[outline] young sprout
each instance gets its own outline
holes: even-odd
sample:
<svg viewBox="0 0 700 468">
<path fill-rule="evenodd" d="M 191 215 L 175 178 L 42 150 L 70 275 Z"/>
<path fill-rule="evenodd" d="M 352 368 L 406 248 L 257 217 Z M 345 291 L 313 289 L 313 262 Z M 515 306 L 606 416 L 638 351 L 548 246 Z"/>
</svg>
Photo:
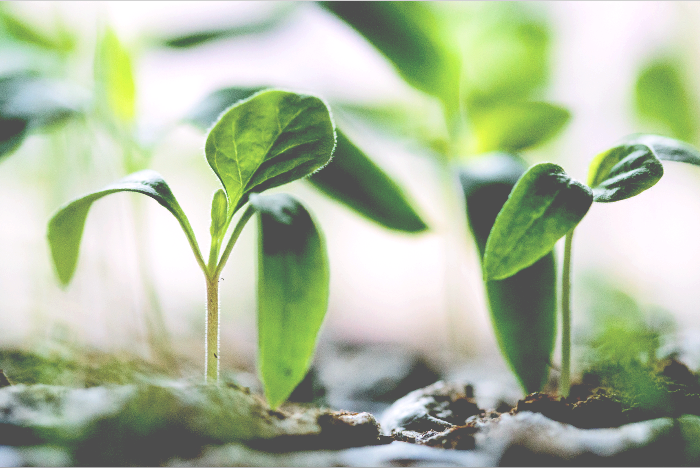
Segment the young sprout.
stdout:
<svg viewBox="0 0 700 468">
<path fill-rule="evenodd" d="M 562 318 L 562 358 L 560 392 L 566 398 L 570 392 L 571 312 L 570 306 L 571 284 L 570 275 L 573 231 L 585 215 L 593 202 L 606 203 L 630 198 L 652 187 L 663 175 L 662 160 L 684 162 L 700 166 L 700 152 L 686 143 L 661 136 L 636 134 L 627 137 L 614 147 L 596 156 L 589 167 L 588 185 L 572 180 L 559 165 L 548 163 L 533 165 L 518 181 L 496 219 L 487 241 L 484 255 L 483 272 L 485 281 L 503 280 L 532 265 L 549 253 L 560 238 L 565 237 L 561 296 Z"/>
<path fill-rule="evenodd" d="M 276 90 L 268 90 L 241 101 L 225 112 L 209 132 L 205 147 L 206 159 L 224 187 L 216 191 L 212 199 L 209 256 L 205 262 L 189 222 L 167 184 L 159 174 L 151 170 L 136 172 L 107 187 L 74 200 L 60 208 L 48 224 L 48 239 L 54 264 L 61 283 L 67 286 L 75 271 L 84 224 L 92 203 L 109 194 L 121 192 L 141 193 L 154 199 L 174 215 L 185 233 L 196 260 L 205 277 L 207 300 L 205 360 L 205 382 L 218 382 L 220 355 L 219 332 L 219 278 L 235 243 L 246 223 L 255 213 L 259 214 L 258 330 L 259 334 L 259 367 L 268 401 L 273 408 L 279 406 L 303 378 L 309 366 L 318 333 L 327 308 L 329 272 L 324 240 L 307 210 L 289 195 L 281 194 L 262 196 L 260 192 L 306 176 L 322 168 L 330 161 L 335 145 L 335 130 L 328 106 L 317 97 Z M 226 236 L 237 214 L 238 218 L 226 242 Z"/>
</svg>

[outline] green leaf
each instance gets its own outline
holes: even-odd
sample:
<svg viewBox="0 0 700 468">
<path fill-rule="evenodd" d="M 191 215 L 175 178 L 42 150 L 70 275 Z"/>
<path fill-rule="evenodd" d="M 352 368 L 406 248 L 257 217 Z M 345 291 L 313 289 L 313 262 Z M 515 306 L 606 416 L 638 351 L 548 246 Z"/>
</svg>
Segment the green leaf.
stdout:
<svg viewBox="0 0 700 468">
<path fill-rule="evenodd" d="M 227 216 L 228 210 L 227 201 L 225 193 L 222 189 L 218 189 L 215 193 L 212 200 L 210 233 L 213 239 L 221 237 L 225 234 L 223 231 L 226 226 Z"/>
<path fill-rule="evenodd" d="M 159 174 L 151 170 L 144 170 L 130 175 L 98 191 L 91 193 L 72 201 L 60 208 L 50 219 L 48 227 L 48 240 L 53 260 L 59 279 L 63 285 L 67 285 L 72 278 L 76 267 L 82 235 L 86 218 L 90 208 L 95 201 L 109 194 L 121 192 L 134 192 L 146 195 L 154 199 L 174 215 L 183 229 L 199 261 L 201 257 L 194 234 L 188 220 L 171 191 L 169 187 Z"/>
<path fill-rule="evenodd" d="M 81 107 L 80 100 L 74 91 L 65 84 L 58 81 L 42 78 L 28 72 L 22 72 L 0 77 L 0 157 L 9 154 L 20 145 L 25 136 L 30 132 L 42 129 L 64 121 L 76 115 Z"/>
<path fill-rule="evenodd" d="M 249 193 L 263 191 L 306 176 L 323 167 L 329 162 L 335 146 L 335 131 L 330 113 L 325 103 L 317 97 L 276 90 L 268 90 L 260 93 L 235 105 L 222 116 L 210 132 L 206 140 L 205 151 L 209 164 L 221 181 L 229 200 L 230 218 L 246 201 Z"/>
<path fill-rule="evenodd" d="M 503 280 L 486 281 L 485 286 L 492 323 L 500 349 L 526 393 L 540 391 L 547 380 L 556 334 L 556 265 L 554 255 L 552 250 L 534 264 Z M 494 153 L 480 158 L 460 168 L 459 174 L 467 205 L 467 218 L 482 259 L 486 248 L 487 239 L 497 217 L 513 187 L 527 168 L 522 159 L 512 154 Z"/>
<path fill-rule="evenodd" d="M 448 50 L 442 37 L 442 29 L 430 6 L 421 2 L 391 2 L 336 1 L 332 2 L 321 2 L 322 6 L 346 22 L 361 34 L 389 60 L 394 64 L 399 74 L 411 85 L 424 92 L 442 99 L 449 105 L 455 105 L 450 101 L 458 99 L 459 73 L 459 65 L 452 51 Z"/>
<path fill-rule="evenodd" d="M 75 46 L 75 40 L 64 31 L 57 37 L 51 37 L 18 17 L 8 12 L 6 8 L 0 8 L 0 21 L 7 35 L 19 41 L 51 51 L 60 52 L 70 52 Z"/>
<path fill-rule="evenodd" d="M 130 55 L 112 29 L 107 29 L 98 42 L 95 63 L 95 77 L 97 86 L 102 98 L 111 112 L 121 121 L 130 122 L 134 119 L 136 96 L 134 77 Z"/>
<path fill-rule="evenodd" d="M 329 267 L 324 240 L 307 210 L 293 198 L 285 194 L 262 196 L 251 194 L 250 203 L 260 214 L 260 241 L 258 269 L 258 329 L 259 367 L 267 399 L 271 407 L 275 408 L 285 401 L 307 373 L 314 351 L 317 337 L 327 309 L 329 293 Z"/>
<path fill-rule="evenodd" d="M 185 118 L 185 120 L 203 129 L 208 129 L 218 120 L 222 113 L 234 104 L 248 98 L 266 88 L 261 87 L 230 87 L 217 90 L 211 93 L 191 110 Z"/>
<path fill-rule="evenodd" d="M 596 202 L 613 202 L 632 197 L 655 185 L 663 174 L 663 166 L 660 159 L 685 162 L 696 164 L 700 163 L 700 154 L 692 147 L 679 141 L 654 135 L 641 135 L 637 134 L 626 137 L 616 146 L 596 156 L 589 166 L 589 184 L 592 188 Z"/>
<path fill-rule="evenodd" d="M 697 128 L 699 124 L 698 115 L 696 111 L 697 105 L 693 100 L 690 85 L 684 77 L 679 63 L 669 58 L 653 61 L 641 71 L 637 79 L 635 89 L 635 103 L 637 111 L 640 115 L 661 124 L 672 133 L 675 137 L 686 140 L 693 140 L 697 134 Z"/>
<path fill-rule="evenodd" d="M 499 150 L 504 151 L 517 151 L 532 147 L 548 140 L 558 133 L 570 119 L 570 114 L 565 108 L 542 102 L 518 102 L 499 105 L 482 110 L 473 114 L 472 124 L 477 142 L 476 152 L 483 153 Z"/>
<path fill-rule="evenodd" d="M 593 201 L 593 195 L 590 188 L 570 178 L 559 165 L 549 163 L 540 163 L 530 168 L 517 183 L 499 214 L 487 241 L 484 258 L 484 280 L 499 280 L 504 279 L 531 265 L 551 251 L 558 240 L 574 228 L 586 214 Z"/>
<path fill-rule="evenodd" d="M 311 176 L 309 180 L 317 188 L 329 196 L 353 209 L 367 218 L 388 228 L 408 232 L 418 232 L 426 230 L 427 226 L 416 212 L 400 187 L 359 149 L 350 142 L 345 135 L 338 131 L 337 136 L 337 144 L 333 159 L 323 170 Z"/>
</svg>

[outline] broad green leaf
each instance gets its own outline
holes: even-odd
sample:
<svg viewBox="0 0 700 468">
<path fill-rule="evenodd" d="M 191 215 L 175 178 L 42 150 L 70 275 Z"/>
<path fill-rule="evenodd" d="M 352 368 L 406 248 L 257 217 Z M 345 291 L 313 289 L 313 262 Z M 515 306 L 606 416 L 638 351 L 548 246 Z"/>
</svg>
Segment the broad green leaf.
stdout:
<svg viewBox="0 0 700 468">
<path fill-rule="evenodd" d="M 700 153 L 688 144 L 668 138 L 655 135 L 642 135 L 638 134 L 626 137 L 619 144 L 595 157 L 589 167 L 589 184 L 592 188 L 597 202 L 613 202 L 632 197 L 653 186 L 663 176 L 663 167 L 661 160 L 677 161 L 700 165 Z"/>
<path fill-rule="evenodd" d="M 504 279 L 531 265 L 551 251 L 558 240 L 574 228 L 586 214 L 593 201 L 593 195 L 590 188 L 572 179 L 560 166 L 550 163 L 540 163 L 530 168 L 517 183 L 496 219 L 486 244 L 483 267 L 485 280 L 499 280 Z"/>
<path fill-rule="evenodd" d="M 230 216 L 246 202 L 249 193 L 263 191 L 306 176 L 323 167 L 329 162 L 335 146 L 335 131 L 330 113 L 325 103 L 317 97 L 276 90 L 267 90 L 240 102 L 227 111 L 214 126 L 207 137 L 205 151 L 209 164 L 220 180 L 226 192 L 229 202 Z"/>
<path fill-rule="evenodd" d="M 669 59 L 656 60 L 644 68 L 640 73 L 637 79 L 635 89 L 635 103 L 637 111 L 640 115 L 664 125 L 675 137 L 686 140 L 693 140 L 697 134 L 697 128 L 700 123 L 700 119 L 696 110 L 697 106 L 692 97 L 690 85 L 685 80 L 679 63 Z"/>
<path fill-rule="evenodd" d="M 542 102 L 519 102 L 499 105 L 473 113 L 472 124 L 477 144 L 476 153 L 483 153 L 499 150 L 504 151 L 516 151 L 528 148 L 544 142 L 557 134 L 570 119 L 570 114 L 565 108 Z"/>
<path fill-rule="evenodd" d="M 78 113 L 80 106 L 80 100 L 74 91 L 63 83 L 39 77 L 30 73 L 23 72 L 0 77 L 0 158 L 10 153 L 19 146 L 27 133 L 39 130 L 64 121 Z"/>
<path fill-rule="evenodd" d="M 267 400 L 274 409 L 284 402 L 306 375 L 314 352 L 317 337 L 327 309 L 329 293 L 329 268 L 324 240 L 307 210 L 293 198 L 285 194 L 262 196 L 253 193 L 250 197 L 250 203 L 260 214 L 258 278 L 258 329 L 259 367 Z"/>
<path fill-rule="evenodd" d="M 131 57 L 112 29 L 107 29 L 98 42 L 95 63 L 95 78 L 98 89 L 111 112 L 121 121 L 130 122 L 134 119 L 136 95 L 134 77 L 132 67 Z"/>
<path fill-rule="evenodd" d="M 458 100 L 459 72 L 459 64 L 452 52 L 446 46 L 440 24 L 434 14 L 430 5 L 420 2 L 395 2 L 336 1 L 332 2 L 321 2 L 322 6 L 350 25 L 361 34 L 389 60 L 394 64 L 399 74 L 410 84 L 423 92 L 442 99 L 448 105 L 455 105 L 451 100 Z"/>
<path fill-rule="evenodd" d="M 485 285 L 492 323 L 500 349 L 526 393 L 540 391 L 547 380 L 556 334 L 556 267 L 554 255 L 552 250 L 534 264 L 503 280 L 486 281 Z M 459 174 L 466 200 L 468 223 L 482 258 L 485 251 L 487 239 L 497 217 L 513 187 L 526 169 L 525 163 L 518 157 L 511 154 L 495 153 L 478 159 L 461 168 Z"/>
<path fill-rule="evenodd" d="M 323 170 L 311 176 L 309 180 L 318 189 L 370 219 L 388 228 L 408 232 L 418 232 L 426 230 L 427 226 L 414 209 L 404 194 L 403 190 L 359 149 L 350 142 L 345 135 L 338 131 L 337 136 L 337 144 L 333 159 Z"/>
<path fill-rule="evenodd" d="M 173 37 L 160 39 L 159 42 L 168 47 L 181 49 L 199 46 L 209 42 L 248 35 L 266 33 L 272 31 L 277 27 L 283 24 L 290 18 L 294 8 L 298 7 L 297 2 L 282 2 L 276 4 L 273 12 L 265 17 L 248 23 L 235 26 L 211 29 L 188 33 Z"/>
<path fill-rule="evenodd" d="M 208 129 L 218 120 L 222 113 L 234 104 L 250 97 L 266 88 L 258 87 L 229 87 L 214 91 L 192 109 L 185 118 L 185 120 L 203 129 Z"/>
<path fill-rule="evenodd" d="M 174 215 L 184 231 L 196 256 L 201 257 L 194 234 L 188 220 L 167 184 L 159 174 L 151 170 L 144 170 L 130 175 L 98 191 L 89 194 L 72 201 L 60 208 L 50 219 L 48 227 L 48 240 L 57 274 L 62 284 L 67 285 L 74 274 L 78 258 L 80 244 L 88 211 L 94 202 L 107 195 L 120 192 L 134 192 L 146 195 L 154 199 Z"/>
</svg>

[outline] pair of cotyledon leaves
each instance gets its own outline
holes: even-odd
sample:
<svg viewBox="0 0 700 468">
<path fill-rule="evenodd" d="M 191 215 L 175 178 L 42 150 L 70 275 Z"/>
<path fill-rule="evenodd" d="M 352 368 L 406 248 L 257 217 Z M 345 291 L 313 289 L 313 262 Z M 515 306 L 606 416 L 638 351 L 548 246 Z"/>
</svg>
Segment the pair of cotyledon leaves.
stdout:
<svg viewBox="0 0 700 468">
<path fill-rule="evenodd" d="M 686 143 L 674 139 L 653 135 L 633 135 L 624 139 L 616 146 L 598 155 L 590 164 L 588 185 L 575 181 L 558 165 L 550 163 L 541 163 L 530 168 L 520 179 L 497 217 L 486 244 L 483 267 L 485 280 L 502 280 L 533 264 L 552 250 L 556 242 L 573 229 L 583 218 L 593 202 L 613 202 L 632 197 L 653 186 L 663 175 L 662 160 L 684 162 L 700 166 L 700 152 Z"/>
<path fill-rule="evenodd" d="M 215 194 L 212 209 L 212 239 L 222 238 L 235 213 L 248 201 L 260 215 L 260 233 L 258 297 L 259 365 L 268 401 L 274 407 L 282 403 L 304 377 L 314 350 L 317 335 L 327 308 L 329 271 L 324 242 L 310 215 L 299 202 L 284 194 L 261 196 L 256 193 L 306 176 L 323 167 L 330 161 L 335 145 L 335 131 L 330 113 L 325 103 L 317 97 L 270 89 L 240 102 L 223 114 L 208 134 L 205 149 L 207 161 L 221 182 L 225 195 Z M 145 170 L 133 174 L 100 190 L 77 199 L 60 208 L 49 222 L 48 238 L 55 267 L 62 284 L 68 284 L 75 271 L 84 224 L 91 205 L 104 196 L 119 192 L 137 192 L 153 198 L 173 214 L 181 226 L 206 276 L 214 274 L 204 264 L 195 236 L 187 218 L 167 184 L 157 172 Z"/>
</svg>

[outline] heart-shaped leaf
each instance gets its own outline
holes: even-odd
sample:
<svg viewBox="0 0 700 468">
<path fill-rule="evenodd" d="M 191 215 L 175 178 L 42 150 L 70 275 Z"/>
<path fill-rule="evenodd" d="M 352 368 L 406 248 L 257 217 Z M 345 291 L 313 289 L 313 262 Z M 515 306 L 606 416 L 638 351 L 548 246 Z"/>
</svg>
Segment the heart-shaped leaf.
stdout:
<svg viewBox="0 0 700 468">
<path fill-rule="evenodd" d="M 154 199 L 174 215 L 182 227 L 201 267 L 203 263 L 195 237 L 188 220 L 167 184 L 157 172 L 150 170 L 144 170 L 130 175 L 98 191 L 89 194 L 72 201 L 60 208 L 50 219 L 48 227 L 48 240 L 57 274 L 62 284 L 67 285 L 73 277 L 77 262 L 80 244 L 88 211 L 95 201 L 109 194 L 121 192 L 134 192 L 146 195 Z"/>
<path fill-rule="evenodd" d="M 504 151 L 517 151 L 537 145 L 549 139 L 558 133 L 571 117 L 569 113 L 565 108 L 542 102 L 517 102 L 490 107 L 474 113 L 472 122 L 477 143 L 477 152 L 481 153 L 499 150 Z"/>
<path fill-rule="evenodd" d="M 486 244 L 483 267 L 485 280 L 497 280 L 504 279 L 531 265 L 551 251 L 558 240 L 575 227 L 585 215 L 592 204 L 593 196 L 590 188 L 572 179 L 560 166 L 550 163 L 540 163 L 530 168 L 517 183 L 496 219 Z"/>
<path fill-rule="evenodd" d="M 214 126 L 207 137 L 205 152 L 210 166 L 220 179 L 229 200 L 230 218 L 246 201 L 249 193 L 262 191 L 309 175 L 324 166 L 329 162 L 335 146 L 335 130 L 330 113 L 325 103 L 317 97 L 276 90 L 267 90 L 238 103 L 225 113 Z"/>
<path fill-rule="evenodd" d="M 503 280 L 486 281 L 485 286 L 493 326 L 500 349 L 526 393 L 540 391 L 547 381 L 556 334 L 556 265 L 554 255 L 552 250 L 534 264 Z M 518 157 L 512 154 L 496 153 L 481 158 L 460 169 L 460 177 L 466 200 L 469 226 L 483 259 L 487 239 L 497 217 L 513 187 L 526 169 L 525 163 Z"/>
<path fill-rule="evenodd" d="M 426 230 L 427 226 L 422 220 L 404 194 L 403 190 L 358 148 L 350 142 L 342 132 L 337 132 L 337 144 L 333 160 L 322 170 L 310 177 L 310 182 L 324 193 L 352 208 L 366 217 L 388 228 L 408 232 L 418 232 Z"/>
<path fill-rule="evenodd" d="M 268 402 L 274 409 L 283 402 L 306 375 L 314 352 L 317 337 L 327 309 L 329 292 L 329 269 L 324 240 L 307 210 L 293 198 L 285 194 L 277 194 L 266 196 L 251 194 L 250 203 L 260 214 L 259 233 L 260 243 L 258 269 L 258 327 L 259 367 Z"/>
<path fill-rule="evenodd" d="M 683 142 L 673 139 L 656 135 L 636 134 L 627 137 L 614 147 L 596 156 L 589 166 L 589 184 L 593 189 L 596 202 L 613 202 L 632 197 L 653 186 L 663 176 L 663 167 L 661 160 L 677 161 L 696 165 L 700 165 L 700 153 L 693 147 Z"/>
</svg>

